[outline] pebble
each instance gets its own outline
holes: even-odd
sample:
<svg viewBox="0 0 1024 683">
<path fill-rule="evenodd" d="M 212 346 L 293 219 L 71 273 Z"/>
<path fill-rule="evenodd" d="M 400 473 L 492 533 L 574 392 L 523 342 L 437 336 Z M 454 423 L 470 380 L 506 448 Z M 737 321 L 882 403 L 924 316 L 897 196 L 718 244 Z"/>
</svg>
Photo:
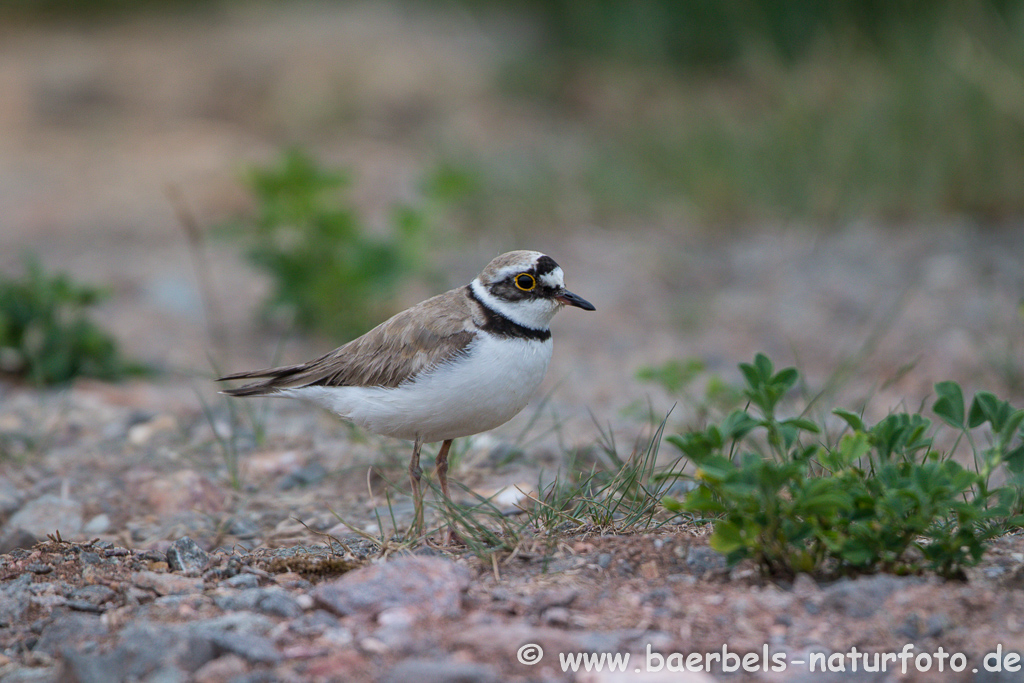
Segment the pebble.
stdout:
<svg viewBox="0 0 1024 683">
<path fill-rule="evenodd" d="M 21 529 L 39 539 L 45 539 L 47 535 L 60 531 L 63 538 L 72 538 L 81 532 L 83 524 L 83 505 L 79 501 L 51 494 L 46 494 L 27 503 L 9 519 L 6 526 L 7 530 Z"/>
<path fill-rule="evenodd" d="M 158 517 L 167 518 L 174 514 L 195 511 L 208 514 L 220 513 L 224 510 L 228 497 L 227 491 L 194 470 L 184 469 L 170 474 L 147 471 L 135 473 L 129 480 L 129 495 Z"/>
<path fill-rule="evenodd" d="M 876 575 L 854 579 L 841 579 L 823 590 L 824 596 L 822 603 L 822 608 L 831 609 L 850 617 L 860 619 L 867 618 L 873 615 L 882 607 L 889 596 L 901 587 L 921 583 L 922 579 L 915 577 L 899 577 L 887 575 Z"/>
<path fill-rule="evenodd" d="M 213 634 L 212 641 L 216 648 L 222 653 L 228 653 L 236 655 L 252 663 L 276 663 L 281 660 L 281 656 L 270 639 L 257 634 L 226 631 Z"/>
<path fill-rule="evenodd" d="M 61 649 L 68 647 L 81 648 L 88 643 L 95 643 L 108 634 L 108 629 L 99 615 L 74 612 L 70 612 L 50 621 L 43 629 L 33 650 L 53 655 L 57 655 Z"/>
<path fill-rule="evenodd" d="M 102 534 L 108 531 L 111 525 L 111 518 L 105 513 L 99 513 L 92 518 L 83 526 L 83 532 L 88 535 L 93 535 Z"/>
<path fill-rule="evenodd" d="M 727 562 L 725 556 L 709 547 L 704 545 L 691 545 L 687 551 L 685 562 L 690 571 L 696 574 L 701 575 L 708 573 L 724 571 L 727 567 Z"/>
<path fill-rule="evenodd" d="M 304 611 L 296 599 L 286 591 L 278 587 L 270 587 L 262 588 L 256 587 L 217 596 L 213 599 L 216 605 L 226 611 L 243 610 L 256 611 L 273 616 L 292 618 L 302 615 Z"/>
<path fill-rule="evenodd" d="M 495 668 L 489 665 L 470 662 L 463 662 L 451 659 L 437 660 L 411 658 L 400 662 L 384 675 L 381 683 L 404 683 L 410 680 L 419 683 L 496 683 L 502 679 Z"/>
<path fill-rule="evenodd" d="M 172 571 L 194 576 L 200 574 L 209 564 L 212 557 L 205 551 L 190 537 L 185 536 L 173 542 L 166 552 L 167 563 Z"/>
<path fill-rule="evenodd" d="M 0 476 L 0 517 L 7 517 L 19 509 L 22 501 L 22 496 L 17 486 L 7 477 Z"/>
<path fill-rule="evenodd" d="M 320 462 L 312 462 L 289 473 L 282 478 L 279 484 L 280 490 L 286 490 L 311 486 L 321 481 L 326 477 L 328 473 L 325 467 Z"/>
<path fill-rule="evenodd" d="M 199 578 L 184 577 L 176 574 L 162 573 L 151 571 L 141 571 L 132 573 L 132 583 L 137 587 L 150 590 L 161 596 L 187 594 L 201 591 L 203 587 L 203 580 Z"/>
<path fill-rule="evenodd" d="M 30 606 L 32 595 L 31 591 L 32 575 L 28 573 L 24 573 L 17 578 L 0 585 L 0 628 L 12 626 L 22 620 Z"/>
<path fill-rule="evenodd" d="M 340 578 L 317 586 L 312 593 L 315 604 L 342 616 L 357 614 L 375 616 L 389 608 L 406 607 L 414 611 L 417 617 L 456 616 L 461 612 L 461 595 L 469 587 L 470 573 L 465 567 L 452 561 L 436 557 L 409 556 L 351 571 Z"/>
<path fill-rule="evenodd" d="M 241 573 L 225 580 L 222 584 L 228 587 L 241 589 L 250 588 L 258 588 L 260 584 L 260 578 L 254 574 L 248 573 Z"/>
<path fill-rule="evenodd" d="M 224 683 L 234 680 L 248 671 L 246 660 L 234 654 L 227 654 L 204 664 L 193 675 L 192 680 L 196 683 Z"/>
</svg>

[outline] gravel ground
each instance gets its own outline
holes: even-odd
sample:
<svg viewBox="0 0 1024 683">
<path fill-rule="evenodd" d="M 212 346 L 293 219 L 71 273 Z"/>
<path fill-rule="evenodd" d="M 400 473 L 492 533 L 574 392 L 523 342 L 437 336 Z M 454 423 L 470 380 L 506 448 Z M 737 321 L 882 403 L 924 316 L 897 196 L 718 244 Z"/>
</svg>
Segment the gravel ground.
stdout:
<svg viewBox="0 0 1024 683">
<path fill-rule="evenodd" d="M 215 393 L 211 360 L 226 371 L 269 363 L 282 341 L 254 320 L 267 283 L 244 263 L 235 244 L 211 239 L 207 246 L 224 343 L 211 343 L 187 246 L 163 192 L 167 182 L 180 187 L 206 226 L 246 204 L 234 176 L 243 162 L 270 159 L 281 144 L 299 138 L 357 171 L 356 201 L 372 216 L 406 193 L 433 144 L 457 134 L 483 146 L 539 136 L 535 113 L 499 107 L 489 89 L 496 59 L 509 49 L 471 25 L 397 16 L 390 10 L 356 5 L 321 13 L 231 14 L 213 22 L 143 22 L 111 27 L 6 29 L 0 48 L 0 270 L 14 271 L 23 250 L 37 251 L 44 263 L 113 290 L 99 316 L 132 355 L 167 371 L 157 378 L 114 385 L 85 381 L 49 392 L 0 381 L 0 683 L 31 681 L 499 681 L 625 681 L 634 674 L 562 673 L 558 652 L 722 652 L 785 654 L 786 672 L 650 673 L 640 680 L 838 680 L 794 663 L 812 652 L 897 651 L 912 642 L 916 652 L 963 652 L 970 665 L 943 681 L 1010 681 L 1016 674 L 985 671 L 983 655 L 1024 651 L 1024 545 L 1016 535 L 1001 539 L 963 584 L 926 577 L 869 577 L 826 584 L 802 576 L 792 584 L 764 581 L 747 565 L 728 569 L 696 528 L 672 527 L 641 535 L 579 534 L 490 562 L 429 546 L 385 554 L 350 533 L 337 517 L 374 534 L 386 491 L 401 488 L 408 445 L 353 432 L 325 415 L 285 402 L 253 403 L 253 414 Z M 468 441 L 453 477 L 479 493 L 530 485 L 562 464 L 568 447 L 592 444 L 605 423 L 627 449 L 648 427 L 633 416 L 645 402 L 662 415 L 679 399 L 634 379 L 639 367 L 694 356 L 729 381 L 757 350 L 800 367 L 813 391 L 852 358 L 836 399 L 875 417 L 925 401 L 935 381 L 953 379 L 1024 404 L 1024 329 L 1018 308 L 1024 288 L 1024 231 L 983 229 L 961 220 L 938 225 L 889 227 L 854 225 L 828 232 L 770 226 L 756 232 L 717 234 L 683 225 L 675 229 L 602 226 L 473 238 L 435 257 L 450 285 L 464 284 L 494 254 L 508 248 L 544 249 L 563 265 L 571 288 L 598 305 L 596 314 L 566 311 L 555 320 L 556 356 L 540 396 L 551 394 L 520 458 L 505 458 L 540 404 L 491 435 Z M 341 340 L 289 339 L 280 352 L 284 363 L 324 351 Z M 935 673 L 863 673 L 842 675 L 849 681 L 936 680 Z M 672 429 L 693 425 L 693 406 L 684 401 L 672 413 Z M 542 646 L 541 663 L 521 664 L 515 655 L 527 643 Z M 400 523 L 412 517 L 408 498 L 398 492 L 391 504 Z M 229 473 L 234 453 L 240 465 L 236 486 Z M 327 547 L 324 531 L 348 546 Z M 410 291 L 403 305 L 432 292 Z"/>
</svg>

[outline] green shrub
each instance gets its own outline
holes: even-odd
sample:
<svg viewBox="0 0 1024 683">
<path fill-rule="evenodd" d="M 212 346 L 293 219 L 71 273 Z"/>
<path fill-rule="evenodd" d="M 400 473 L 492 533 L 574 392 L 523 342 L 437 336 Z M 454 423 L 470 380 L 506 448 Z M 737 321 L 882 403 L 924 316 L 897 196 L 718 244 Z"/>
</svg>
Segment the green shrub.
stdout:
<svg viewBox="0 0 1024 683">
<path fill-rule="evenodd" d="M 286 153 L 277 166 L 252 170 L 247 179 L 257 202 L 256 214 L 251 223 L 255 238 L 247 253 L 253 262 L 272 276 L 274 290 L 266 306 L 267 313 L 283 313 L 299 328 L 347 338 L 357 336 L 396 311 L 392 296 L 407 277 L 423 272 L 419 264 L 432 209 L 405 205 L 394 208 L 389 233 L 374 236 L 366 227 L 354 207 L 346 203 L 339 192 L 349 183 L 344 173 L 319 167 L 307 154 L 295 149 Z"/>
<path fill-rule="evenodd" d="M 1022 520 L 1012 516 L 1024 477 L 1024 449 L 1019 431 L 1024 412 L 981 391 L 966 411 L 960 387 L 950 381 L 935 386 L 939 398 L 932 409 L 942 421 L 960 430 L 975 452 L 977 468 L 972 472 L 933 447 L 933 423 L 921 414 L 893 413 L 869 428 L 856 413 L 839 409 L 833 413 L 846 422 L 848 430 L 837 443 L 822 442 L 823 426 L 802 417 L 780 419 L 775 414 L 780 401 L 795 385 L 799 375 L 793 367 L 776 372 L 769 358 L 759 353 L 753 364 L 741 364 L 749 409 L 736 410 L 703 430 L 667 438 L 697 466 L 696 486 L 683 501 L 667 498 L 663 502 L 669 510 L 711 515 L 715 520 L 710 543 L 733 563 L 749 556 L 768 574 L 788 577 L 800 572 L 831 574 L 883 571 L 906 573 L 928 569 L 946 577 L 958 577 L 981 559 L 986 541 Z M 1010 486 L 994 490 L 989 489 L 990 474 L 1003 465 L 1011 472 Z M 978 452 L 970 431 L 985 426 L 992 434 L 993 446 Z"/>
<path fill-rule="evenodd" d="M 36 260 L 26 258 L 24 278 L 0 278 L 0 371 L 24 377 L 39 386 L 63 383 L 81 375 L 105 379 L 117 379 L 129 372 L 137 372 L 139 368 L 125 363 L 119 355 L 115 340 L 87 317 L 86 310 L 102 300 L 104 293 L 99 289 L 75 283 L 66 274 L 46 275 Z"/>
</svg>

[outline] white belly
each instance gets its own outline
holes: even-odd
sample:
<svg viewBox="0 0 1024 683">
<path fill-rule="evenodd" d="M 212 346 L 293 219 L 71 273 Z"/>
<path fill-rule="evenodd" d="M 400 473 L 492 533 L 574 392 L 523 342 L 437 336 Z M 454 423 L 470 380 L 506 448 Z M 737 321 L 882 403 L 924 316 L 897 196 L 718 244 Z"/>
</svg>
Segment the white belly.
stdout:
<svg viewBox="0 0 1024 683">
<path fill-rule="evenodd" d="M 374 433 L 409 440 L 420 438 L 426 443 L 461 437 L 492 429 L 508 421 L 524 408 L 545 375 L 552 353 L 552 342 L 494 337 L 482 333 L 471 345 L 466 355 L 422 375 L 415 381 L 395 388 L 310 386 L 282 390 L 277 395 L 299 398 L 313 402 Z"/>
</svg>

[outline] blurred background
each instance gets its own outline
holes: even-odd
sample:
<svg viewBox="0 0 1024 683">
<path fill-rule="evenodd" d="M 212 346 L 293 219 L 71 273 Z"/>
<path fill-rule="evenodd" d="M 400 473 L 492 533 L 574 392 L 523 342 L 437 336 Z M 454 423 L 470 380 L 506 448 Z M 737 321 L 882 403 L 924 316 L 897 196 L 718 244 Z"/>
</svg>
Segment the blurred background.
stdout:
<svg viewBox="0 0 1024 683">
<path fill-rule="evenodd" d="M 154 369 L 165 383 L 307 357 L 330 349 L 424 296 L 468 282 L 493 255 L 515 247 L 546 251 L 565 267 L 569 287 L 597 304 L 595 315 L 566 310 L 555 322 L 556 354 L 546 388 L 567 414 L 618 421 L 652 408 L 662 413 L 689 390 L 690 405 L 712 400 L 717 378 L 736 379 L 735 366 L 760 351 L 804 371 L 810 391 L 843 389 L 878 412 L 923 400 L 936 380 L 953 379 L 1018 401 L 1024 392 L 1024 229 L 1024 4 L 1010 0 L 912 2 L 908 0 L 646 0 L 441 0 L 434 2 L 266 2 L 186 0 L 5 0 L 0 16 L 0 276 L 21 279 L 35 257 L 41 273 L 67 273 L 70 281 L 101 289 L 91 317 L 128 359 Z M 99 343 L 87 335 L 82 347 L 59 350 L 69 367 Z M 11 348 L 33 340 L 25 333 L 0 358 L 9 372 L 25 364 Z"/>
</svg>

